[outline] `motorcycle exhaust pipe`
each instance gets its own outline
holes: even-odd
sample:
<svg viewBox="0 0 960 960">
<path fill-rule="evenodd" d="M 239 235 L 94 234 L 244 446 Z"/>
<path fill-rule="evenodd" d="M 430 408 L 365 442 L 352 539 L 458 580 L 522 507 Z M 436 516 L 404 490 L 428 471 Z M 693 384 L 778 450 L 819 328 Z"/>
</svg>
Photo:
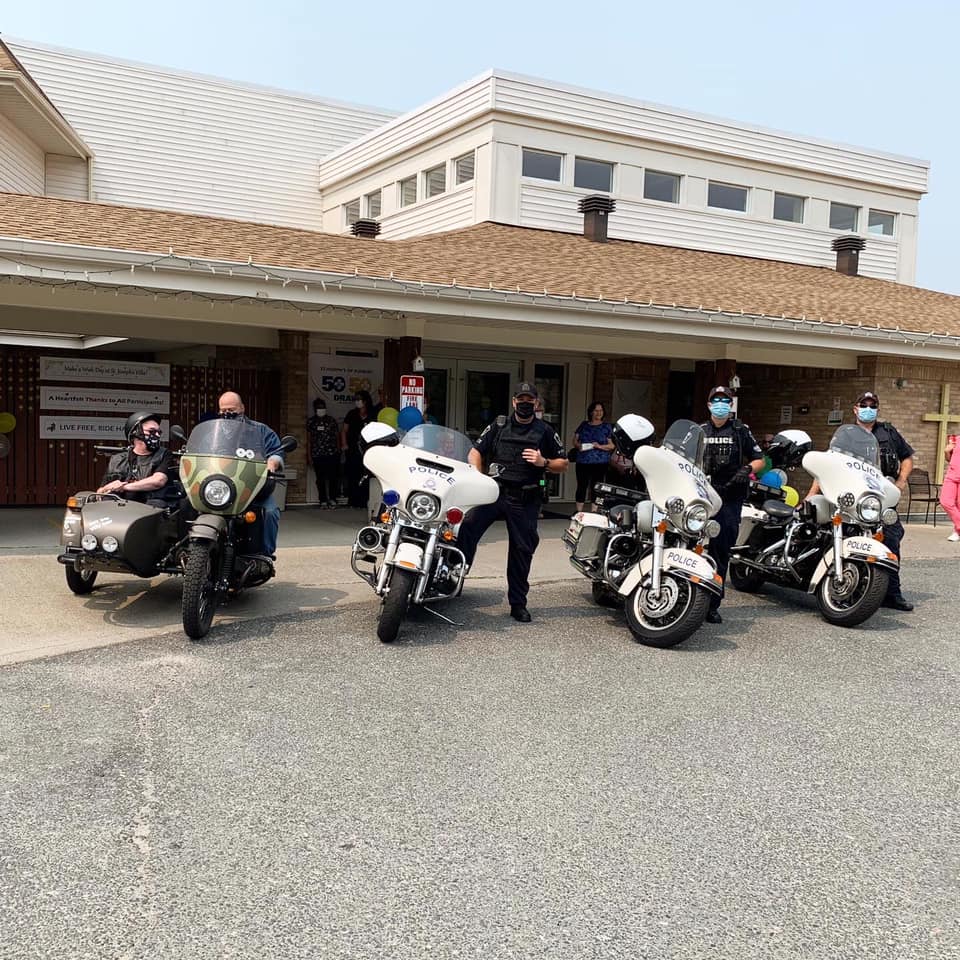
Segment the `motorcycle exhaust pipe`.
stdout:
<svg viewBox="0 0 960 960">
<path fill-rule="evenodd" d="M 374 527 L 368 526 L 361 529 L 357 535 L 357 543 L 365 550 L 369 552 L 382 552 L 385 548 L 382 532 Z"/>
</svg>

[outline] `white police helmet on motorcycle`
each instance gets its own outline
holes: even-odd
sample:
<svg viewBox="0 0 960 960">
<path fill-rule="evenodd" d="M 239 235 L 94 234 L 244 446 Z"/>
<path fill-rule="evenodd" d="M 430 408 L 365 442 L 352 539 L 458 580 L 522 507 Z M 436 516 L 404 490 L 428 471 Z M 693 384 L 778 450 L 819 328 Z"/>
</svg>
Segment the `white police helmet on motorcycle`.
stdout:
<svg viewBox="0 0 960 960">
<path fill-rule="evenodd" d="M 367 424 L 361 431 L 359 442 L 359 449 L 362 455 L 368 449 L 374 446 L 394 446 L 399 444 L 399 435 L 394 428 L 383 422 L 376 421 Z"/>
<path fill-rule="evenodd" d="M 626 414 L 619 419 L 613 428 L 612 439 L 617 450 L 624 457 L 632 459 L 635 452 L 643 446 L 654 444 L 656 440 L 656 433 L 653 424 L 645 417 L 635 414 Z"/>
<path fill-rule="evenodd" d="M 771 461 L 773 468 L 786 467 L 798 465 L 804 454 L 810 451 L 813 446 L 812 438 L 804 431 L 797 429 L 789 429 L 781 432 L 774 436 L 765 453 Z"/>
</svg>

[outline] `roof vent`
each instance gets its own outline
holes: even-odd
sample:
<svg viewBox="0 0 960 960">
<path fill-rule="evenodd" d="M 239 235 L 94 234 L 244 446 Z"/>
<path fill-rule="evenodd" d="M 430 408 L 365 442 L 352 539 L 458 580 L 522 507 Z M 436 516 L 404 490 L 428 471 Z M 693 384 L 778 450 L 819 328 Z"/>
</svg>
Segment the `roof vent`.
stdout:
<svg viewBox="0 0 960 960">
<path fill-rule="evenodd" d="M 832 248 L 836 253 L 836 271 L 849 276 L 858 276 L 859 252 L 865 248 L 866 242 L 862 237 L 854 235 L 847 235 L 833 239 Z"/>
<path fill-rule="evenodd" d="M 377 237 L 381 230 L 381 226 L 378 220 L 361 218 L 354 222 L 351 228 L 352 234 L 358 238 L 373 239 Z"/>
<path fill-rule="evenodd" d="M 577 209 L 584 214 L 584 236 L 595 242 L 607 242 L 608 215 L 614 211 L 616 206 L 614 198 L 604 195 L 593 195 L 580 199 Z"/>
</svg>

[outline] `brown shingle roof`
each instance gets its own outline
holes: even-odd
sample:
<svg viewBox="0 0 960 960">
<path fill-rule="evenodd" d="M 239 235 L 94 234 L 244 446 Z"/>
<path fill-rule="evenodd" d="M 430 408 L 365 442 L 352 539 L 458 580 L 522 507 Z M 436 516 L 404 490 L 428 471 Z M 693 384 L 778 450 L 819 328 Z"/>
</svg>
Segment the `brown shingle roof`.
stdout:
<svg viewBox="0 0 960 960">
<path fill-rule="evenodd" d="M 960 336 L 960 297 L 881 280 L 841 275 L 830 269 L 626 241 L 592 242 L 578 235 L 483 223 L 456 231 L 400 241 L 364 240 L 302 230 L 163 211 L 0 193 L 0 235 L 96 247 L 166 254 L 171 247 L 179 255 L 297 268 L 409 280 L 541 293 L 677 306 L 787 317 Z"/>
</svg>

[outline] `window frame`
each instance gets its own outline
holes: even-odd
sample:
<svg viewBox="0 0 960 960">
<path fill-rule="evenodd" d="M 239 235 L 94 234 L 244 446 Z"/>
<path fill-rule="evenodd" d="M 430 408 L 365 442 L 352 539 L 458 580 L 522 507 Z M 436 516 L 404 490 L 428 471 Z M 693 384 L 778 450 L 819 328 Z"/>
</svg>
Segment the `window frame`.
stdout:
<svg viewBox="0 0 960 960">
<path fill-rule="evenodd" d="M 587 191 L 614 194 L 616 167 L 614 162 L 588 157 L 583 157 L 578 155 L 574 155 L 573 174 L 573 185 L 575 189 Z M 590 186 L 581 186 L 577 184 L 577 166 L 581 162 L 607 167 L 609 170 L 609 187 L 605 188 Z"/>
<path fill-rule="evenodd" d="M 664 171 L 644 168 L 644 175 L 642 193 L 643 199 L 645 200 L 672 205 L 679 205 L 680 203 L 683 175 L 671 173 Z M 671 200 L 664 200 L 660 198 L 647 196 L 647 176 L 651 174 L 655 176 L 674 178 L 675 184 L 675 199 Z"/>
<path fill-rule="evenodd" d="M 453 168 L 453 182 L 451 189 L 461 186 L 466 183 L 474 181 L 476 176 L 476 151 L 472 150 L 468 152 L 453 158 L 452 162 Z M 460 180 L 460 163 L 468 159 L 471 165 L 470 170 L 470 177 Z"/>
<path fill-rule="evenodd" d="M 364 216 L 369 219 L 379 219 L 382 213 L 382 188 L 379 188 L 364 195 L 363 200 L 363 204 Z M 379 208 L 375 214 L 371 208 L 371 199 L 376 195 Z"/>
<path fill-rule="evenodd" d="M 422 170 L 422 200 L 428 200 L 442 195 L 447 192 L 447 164 L 445 160 L 444 162 Z M 442 175 L 442 185 L 441 189 L 435 192 L 430 193 L 430 176 L 438 173 Z"/>
<path fill-rule="evenodd" d="M 774 191 L 772 217 L 772 219 L 780 223 L 786 223 L 801 224 L 805 223 L 808 197 L 788 193 L 781 191 Z M 795 219 L 784 218 L 776 216 L 776 208 L 777 198 L 782 196 L 794 200 L 800 201 L 800 219 Z"/>
<path fill-rule="evenodd" d="M 562 183 L 564 170 L 565 156 L 563 153 L 542 150 L 534 148 L 521 147 L 521 177 L 527 179 L 535 180 L 547 183 Z M 559 162 L 557 178 L 552 178 L 542 177 L 530 174 L 524 172 L 525 160 L 527 154 L 537 155 L 543 157 L 556 158 Z"/>
<path fill-rule="evenodd" d="M 872 236 L 892 238 L 896 237 L 898 216 L 894 211 L 868 209 L 867 224 L 867 233 Z M 877 232 L 871 229 L 871 225 L 870 221 L 874 214 L 891 218 L 891 230 L 889 234 L 882 231 Z"/>
<path fill-rule="evenodd" d="M 830 206 L 828 212 L 828 229 L 849 233 L 858 233 L 860 228 L 862 206 L 838 202 L 839 201 L 830 201 Z M 854 223 L 853 227 L 835 227 L 832 223 L 834 207 L 842 207 L 846 209 L 854 211 Z"/>
<path fill-rule="evenodd" d="M 344 224 L 347 229 L 351 228 L 362 216 L 361 198 L 358 197 L 343 204 L 344 218 Z M 350 207 L 355 205 L 356 209 L 356 217 L 352 221 L 350 218 Z"/>
<path fill-rule="evenodd" d="M 706 205 L 708 209 L 717 210 L 721 210 L 727 213 L 746 214 L 750 211 L 750 204 L 751 188 L 745 185 L 732 183 L 725 181 L 720 181 L 708 180 L 707 185 L 707 192 Z M 722 187 L 743 191 L 744 199 L 743 209 L 718 205 L 710 203 L 710 191 L 713 186 Z"/>
<path fill-rule="evenodd" d="M 397 181 L 398 195 L 398 207 L 402 209 L 416 204 L 420 198 L 419 195 L 419 178 L 417 174 L 414 174 Z M 404 202 L 404 186 L 413 183 L 414 194 L 413 199 L 408 202 Z"/>
</svg>

